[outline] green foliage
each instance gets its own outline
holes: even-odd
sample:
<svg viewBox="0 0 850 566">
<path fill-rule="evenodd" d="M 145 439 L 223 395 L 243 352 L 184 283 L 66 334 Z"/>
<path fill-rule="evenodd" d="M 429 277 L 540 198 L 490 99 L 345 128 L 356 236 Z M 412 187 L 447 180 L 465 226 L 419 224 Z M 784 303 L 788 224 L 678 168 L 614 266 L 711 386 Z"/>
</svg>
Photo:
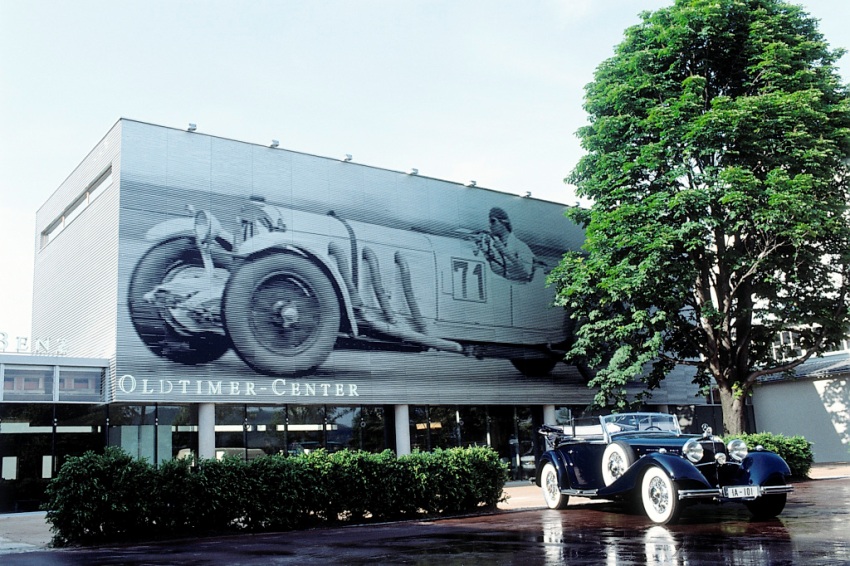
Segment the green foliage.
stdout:
<svg viewBox="0 0 850 566">
<path fill-rule="evenodd" d="M 85 544 L 128 539 L 243 531 L 261 532 L 305 528 L 322 523 L 345 521 L 385 520 L 428 515 L 465 513 L 493 508 L 501 498 L 508 473 L 496 452 L 488 448 L 450 449 L 397 457 L 389 450 L 378 454 L 346 450 L 330 454 L 322 449 L 298 456 L 268 456 L 246 462 L 236 457 L 195 462 L 187 459 L 164 462 L 157 470 L 144 461 L 135 460 L 118 448 L 110 447 L 101 455 L 92 452 L 68 460 L 48 486 L 47 520 L 51 523 L 55 545 Z"/>
<path fill-rule="evenodd" d="M 103 455 L 89 451 L 81 456 L 68 458 L 57 476 L 47 486 L 46 520 L 51 524 L 55 544 L 61 545 L 71 542 L 85 543 L 144 535 L 149 532 L 151 511 L 150 503 L 154 488 L 154 469 L 145 461 L 135 460 L 118 448 L 108 447 Z"/>
<path fill-rule="evenodd" d="M 731 435 L 724 438 L 726 442 L 735 438 L 743 439 L 751 451 L 759 445 L 770 451 L 775 452 L 787 462 L 791 470 L 792 476 L 799 478 L 806 478 L 813 463 L 812 443 L 801 436 L 788 437 L 780 434 L 766 433 L 757 433 L 753 434 L 743 434 Z"/>
<path fill-rule="evenodd" d="M 676 0 L 673 6 L 642 14 L 642 22 L 627 30 L 613 57 L 599 65 L 585 97 L 590 124 L 577 132 L 587 153 L 566 180 L 576 185 L 577 194 L 594 202 L 590 210 L 571 209 L 570 216 L 587 229 L 583 252 L 567 254 L 549 279 L 558 288 L 557 303 L 567 308 L 580 325 L 568 358 L 600 369 L 591 385 L 599 388 L 597 404 L 625 405 L 625 384 L 643 379 L 652 390 L 677 362 L 695 366 L 696 383 L 747 394 L 760 375 L 791 369 L 773 359 L 772 342 L 781 330 L 794 330 L 808 355 L 834 343 L 850 331 L 850 243 L 848 157 L 850 149 L 850 96 L 835 67 L 842 50 L 831 50 L 812 19 L 801 8 L 781 0 Z"/>
</svg>

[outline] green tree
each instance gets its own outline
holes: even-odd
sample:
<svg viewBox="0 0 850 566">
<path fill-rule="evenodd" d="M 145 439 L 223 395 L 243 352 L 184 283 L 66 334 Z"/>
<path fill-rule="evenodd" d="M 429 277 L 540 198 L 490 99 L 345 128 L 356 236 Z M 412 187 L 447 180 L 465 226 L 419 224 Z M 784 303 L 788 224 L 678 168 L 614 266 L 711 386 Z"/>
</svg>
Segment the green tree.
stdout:
<svg viewBox="0 0 850 566">
<path fill-rule="evenodd" d="M 850 101 L 835 66 L 844 51 L 831 49 L 818 30 L 817 21 L 797 6 L 778 0 L 676 0 L 673 6 L 641 15 L 642 22 L 628 29 L 612 57 L 599 65 L 584 97 L 590 123 L 577 132 L 587 153 L 565 181 L 577 185 L 577 194 L 594 202 L 589 209 L 575 208 L 568 214 L 587 229 L 583 252 L 567 254 L 549 279 L 558 289 L 557 300 L 582 324 L 568 359 L 583 360 L 599 370 L 591 384 L 599 389 L 596 403 L 626 406 L 625 384 L 643 378 L 649 391 L 678 363 L 696 367 L 696 384 L 719 389 L 726 431 L 739 434 L 745 428 L 744 401 L 760 376 L 788 371 L 847 335 L 850 324 L 850 223 L 848 212 L 848 149 L 850 145 Z M 798 332 L 803 355 L 774 357 L 772 343 L 780 331 Z"/>
</svg>

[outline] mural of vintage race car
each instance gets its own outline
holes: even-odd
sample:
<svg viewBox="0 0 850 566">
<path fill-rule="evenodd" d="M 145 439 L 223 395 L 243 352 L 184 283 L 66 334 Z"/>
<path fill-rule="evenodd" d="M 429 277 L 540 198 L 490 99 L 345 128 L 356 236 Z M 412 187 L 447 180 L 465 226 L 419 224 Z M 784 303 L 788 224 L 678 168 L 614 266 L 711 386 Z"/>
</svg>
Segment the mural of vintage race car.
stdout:
<svg viewBox="0 0 850 566">
<path fill-rule="evenodd" d="M 128 288 L 128 309 L 135 331 L 151 352 L 173 361 L 191 365 L 212 362 L 232 348 L 255 371 L 272 376 L 309 376 L 338 348 L 414 351 L 436 350 L 483 358 L 508 358 L 523 375 L 545 375 L 560 361 L 571 331 L 565 310 L 552 306 L 553 290 L 545 286 L 545 264 L 535 257 L 528 266 L 527 275 L 507 277 L 504 260 L 500 266 L 493 250 L 503 248 L 490 231 L 461 231 L 449 236 L 349 220 L 331 211 L 321 214 L 267 204 L 263 198 L 252 197 L 244 203 L 230 232 L 210 211 L 188 207 L 190 214 L 161 222 L 147 231 L 146 239 L 154 243 L 135 264 Z"/>
</svg>

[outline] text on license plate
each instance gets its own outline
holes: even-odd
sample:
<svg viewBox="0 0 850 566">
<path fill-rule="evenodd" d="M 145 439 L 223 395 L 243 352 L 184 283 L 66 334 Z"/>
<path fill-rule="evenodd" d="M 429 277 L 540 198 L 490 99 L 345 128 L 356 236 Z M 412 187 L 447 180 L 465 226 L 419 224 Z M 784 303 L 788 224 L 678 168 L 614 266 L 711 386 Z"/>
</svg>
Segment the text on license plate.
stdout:
<svg viewBox="0 0 850 566">
<path fill-rule="evenodd" d="M 759 491 L 757 486 L 729 486 L 723 488 L 723 495 L 727 498 L 754 498 L 759 496 Z"/>
</svg>

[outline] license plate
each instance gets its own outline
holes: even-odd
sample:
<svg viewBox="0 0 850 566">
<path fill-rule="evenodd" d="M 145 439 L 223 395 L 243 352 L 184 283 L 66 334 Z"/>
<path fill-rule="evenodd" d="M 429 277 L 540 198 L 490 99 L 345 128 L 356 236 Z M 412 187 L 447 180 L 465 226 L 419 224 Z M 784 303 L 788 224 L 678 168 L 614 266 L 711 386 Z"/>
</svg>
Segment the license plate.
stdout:
<svg viewBox="0 0 850 566">
<path fill-rule="evenodd" d="M 730 499 L 741 498 L 755 498 L 759 496 L 759 491 L 757 486 L 730 486 L 723 488 L 723 496 Z"/>
</svg>

